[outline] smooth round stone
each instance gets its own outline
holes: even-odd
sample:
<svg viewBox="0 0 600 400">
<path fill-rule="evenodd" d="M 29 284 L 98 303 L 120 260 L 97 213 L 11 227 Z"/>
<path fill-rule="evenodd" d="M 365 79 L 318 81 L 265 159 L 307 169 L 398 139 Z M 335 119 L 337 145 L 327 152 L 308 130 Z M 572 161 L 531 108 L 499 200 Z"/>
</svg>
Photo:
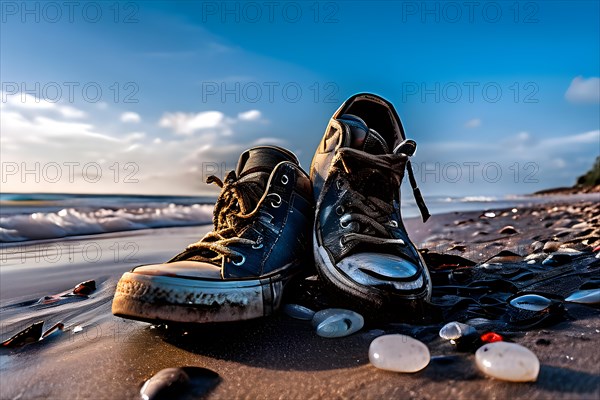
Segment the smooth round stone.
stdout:
<svg viewBox="0 0 600 400">
<path fill-rule="evenodd" d="M 571 250 L 573 249 L 563 249 L 562 251 L 558 251 L 551 254 L 547 258 L 542 261 L 542 265 L 555 266 L 561 265 L 565 263 L 569 262 L 574 258 L 583 254 L 582 252 Z"/>
<path fill-rule="evenodd" d="M 363 325 L 362 321 L 354 321 L 344 316 L 336 315 L 338 316 L 331 316 L 319 324 L 316 329 L 317 335 L 328 338 L 344 337 L 352 334 L 361 329 Z"/>
<path fill-rule="evenodd" d="M 220 381 L 219 375 L 213 371 L 205 368 L 197 367 L 183 367 L 179 368 L 171 368 L 163 369 L 146 381 L 140 390 L 140 395 L 143 400 L 151 400 L 204 398 Z"/>
<path fill-rule="evenodd" d="M 474 334 L 477 331 L 472 326 L 458 322 L 450 322 L 442 327 L 439 332 L 439 336 L 444 339 L 449 340 L 455 340 L 465 336 Z"/>
<path fill-rule="evenodd" d="M 364 325 L 364 320 L 362 316 L 354 311 L 345 309 L 337 308 L 329 308 L 327 309 L 321 310 L 315 313 L 311 321 L 313 328 L 315 328 L 324 321 L 329 318 L 333 316 L 340 315 L 347 316 L 350 318 L 354 318 L 358 320 L 362 320 Z"/>
<path fill-rule="evenodd" d="M 409 336 L 397 334 L 380 336 L 372 341 L 369 348 L 369 361 L 377 368 L 396 372 L 413 373 L 419 371 L 426 367 L 430 361 L 430 353 L 428 347 L 423 343 Z"/>
<path fill-rule="evenodd" d="M 558 251 L 559 248 L 561 243 L 552 241 L 550 241 L 545 243 L 542 250 L 546 253 L 549 253 L 553 252 Z"/>
<path fill-rule="evenodd" d="M 591 289 L 589 290 L 580 290 L 575 292 L 565 299 L 565 301 L 577 303 L 588 304 L 600 304 L 600 289 Z"/>
<path fill-rule="evenodd" d="M 349 310 L 332 308 L 319 311 L 314 316 L 311 322 L 313 327 L 316 328 L 316 333 L 320 336 L 330 338 L 348 336 L 360 330 L 364 325 L 364 318 L 359 314 L 353 311 Z"/>
<path fill-rule="evenodd" d="M 476 363 L 479 369 L 487 375 L 497 379 L 515 382 L 524 382 L 535 381 L 539 375 L 540 363 L 536 355 L 528 349 L 518 344 L 501 341 L 487 344 L 479 348 L 475 354 Z"/>
<path fill-rule="evenodd" d="M 158 399 L 171 397 L 180 394 L 186 390 L 190 382 L 189 377 L 183 369 L 179 368 L 168 368 L 160 371 L 145 382 L 140 391 L 141 398 L 144 400 L 158 400 Z"/>
<path fill-rule="evenodd" d="M 545 297 L 539 295 L 533 294 L 528 294 L 517 297 L 511 300 L 509 304 L 517 308 L 525 310 L 534 311 L 540 311 L 545 309 L 551 305 L 552 301 Z"/>
<path fill-rule="evenodd" d="M 310 320 L 315 316 L 315 311 L 303 306 L 296 304 L 287 304 L 283 306 L 283 312 L 290 317 L 297 319 L 304 320 Z"/>
</svg>

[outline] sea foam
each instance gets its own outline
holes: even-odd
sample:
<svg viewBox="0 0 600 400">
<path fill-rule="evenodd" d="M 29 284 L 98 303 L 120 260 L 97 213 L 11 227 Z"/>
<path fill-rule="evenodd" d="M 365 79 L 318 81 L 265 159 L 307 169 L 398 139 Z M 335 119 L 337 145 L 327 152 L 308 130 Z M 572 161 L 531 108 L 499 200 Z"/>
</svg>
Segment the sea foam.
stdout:
<svg viewBox="0 0 600 400">
<path fill-rule="evenodd" d="M 21 214 L 0 217 L 0 241 L 7 242 L 58 238 L 70 236 L 155 228 L 198 225 L 211 223 L 213 206 L 206 204 L 178 205 L 172 204 L 156 207 L 149 207 L 85 210 L 70 208 L 65 208 L 57 212 Z"/>
</svg>

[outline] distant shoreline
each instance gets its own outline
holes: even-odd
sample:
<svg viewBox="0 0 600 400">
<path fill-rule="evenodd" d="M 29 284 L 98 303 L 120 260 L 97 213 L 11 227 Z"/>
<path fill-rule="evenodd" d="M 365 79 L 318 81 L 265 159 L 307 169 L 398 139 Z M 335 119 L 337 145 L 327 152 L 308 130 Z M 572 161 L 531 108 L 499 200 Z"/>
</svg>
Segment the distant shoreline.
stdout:
<svg viewBox="0 0 600 400">
<path fill-rule="evenodd" d="M 534 192 L 532 196 L 558 195 L 583 194 L 600 193 L 600 185 L 595 185 L 591 186 L 585 186 L 563 187 L 546 189 Z"/>
</svg>

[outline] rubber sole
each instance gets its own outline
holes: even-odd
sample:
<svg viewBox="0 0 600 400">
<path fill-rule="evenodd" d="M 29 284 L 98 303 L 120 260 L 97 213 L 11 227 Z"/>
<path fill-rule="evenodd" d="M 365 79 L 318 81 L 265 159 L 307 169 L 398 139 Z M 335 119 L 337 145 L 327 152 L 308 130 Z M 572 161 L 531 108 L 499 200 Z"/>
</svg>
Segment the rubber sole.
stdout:
<svg viewBox="0 0 600 400">
<path fill-rule="evenodd" d="M 276 275 L 268 278 L 245 280 L 216 281 L 187 279 L 175 277 L 149 275 L 130 272 L 124 274 L 118 282 L 112 305 L 112 313 L 120 317 L 150 322 L 207 323 L 243 321 L 270 315 L 279 308 L 285 284 L 290 280 L 291 276 Z"/>
</svg>

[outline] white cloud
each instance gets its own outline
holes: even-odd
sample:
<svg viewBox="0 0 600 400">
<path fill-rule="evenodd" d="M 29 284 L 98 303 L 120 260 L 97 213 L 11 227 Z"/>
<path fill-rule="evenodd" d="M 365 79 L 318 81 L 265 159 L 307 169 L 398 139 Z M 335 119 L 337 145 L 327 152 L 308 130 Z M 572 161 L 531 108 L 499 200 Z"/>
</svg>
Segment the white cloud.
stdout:
<svg viewBox="0 0 600 400">
<path fill-rule="evenodd" d="M 30 169 L 39 163 L 41 170 L 45 164 L 56 163 L 63 167 L 64 178 L 57 183 L 47 182 L 42 177 L 36 182 L 29 178 L 24 181 L 18 174 L 2 185 L 4 191 L 29 192 L 149 193 L 200 194 L 214 193 L 215 188 L 205 184 L 203 177 L 218 167 L 217 175 L 221 175 L 235 167 L 241 151 L 258 144 L 274 144 L 285 145 L 285 141 L 276 137 L 264 137 L 257 134 L 253 117 L 262 121 L 262 115 L 259 111 L 248 114 L 228 116 L 218 111 L 208 111 L 197 113 L 165 113 L 160 120 L 160 125 L 170 129 L 175 135 L 164 136 L 158 127 L 152 127 L 147 131 L 125 130 L 122 124 L 102 123 L 103 111 L 93 108 L 100 118 L 86 117 L 80 120 L 73 120 L 69 113 L 57 111 L 56 105 L 39 102 L 26 106 L 5 102 L 2 106 L 0 149 L 2 161 L 25 165 Z M 102 176 L 100 181 L 91 183 L 82 179 L 82 167 L 92 162 L 102 165 Z M 67 165 L 75 165 L 75 180 L 70 182 L 67 178 Z M 139 181 L 136 185 L 124 183 L 127 176 Z M 126 110 L 121 110 L 116 114 L 117 118 Z"/>
<path fill-rule="evenodd" d="M 596 77 L 591 77 L 586 79 L 581 76 L 577 76 L 572 80 L 570 85 L 565 94 L 565 98 L 569 101 L 575 103 L 600 103 L 600 78 Z"/>
<path fill-rule="evenodd" d="M 59 106 L 57 110 L 63 116 L 67 118 L 82 118 L 86 116 L 87 114 L 81 110 L 75 108 L 70 106 Z"/>
<path fill-rule="evenodd" d="M 540 144 L 545 147 L 551 147 L 559 149 L 563 149 L 568 145 L 592 144 L 596 144 L 596 150 L 600 145 L 600 130 L 595 130 L 573 135 L 566 135 L 562 137 L 550 138 L 543 140 Z"/>
<path fill-rule="evenodd" d="M 137 123 L 141 122 L 141 117 L 138 113 L 132 112 L 125 112 L 121 114 L 120 118 L 121 122 L 128 123 Z"/>
<path fill-rule="evenodd" d="M 557 158 L 553 160 L 552 161 L 553 166 L 559 169 L 562 169 L 566 167 L 567 165 L 566 161 L 563 159 L 561 158 Z"/>
<path fill-rule="evenodd" d="M 235 117 L 229 117 L 219 111 L 207 111 L 196 113 L 172 112 L 165 113 L 159 121 L 159 126 L 165 128 L 170 128 L 176 135 L 191 136 L 198 132 L 205 134 L 212 133 L 221 136 L 230 136 L 233 132 L 232 126 L 240 122 L 251 122 L 260 120 L 262 113 L 258 110 L 255 109 L 240 113 Z M 261 121 L 266 123 L 268 121 Z"/>
<path fill-rule="evenodd" d="M 444 195 L 475 194 L 479 195 L 529 193 L 546 188 L 573 185 L 577 176 L 588 170 L 597 156 L 600 145 L 600 130 L 597 130 L 547 137 L 546 132 L 530 132 L 524 131 L 498 136 L 496 140 L 474 140 L 439 141 L 420 143 L 420 151 L 413 161 L 418 180 L 424 193 Z M 497 166 L 500 170 L 501 174 L 498 183 L 484 177 L 485 173 L 492 173 Z M 457 165 L 462 177 L 458 182 L 451 181 L 455 170 Z"/>
<path fill-rule="evenodd" d="M 261 116 L 261 112 L 258 110 L 253 109 L 242 113 L 239 113 L 238 116 L 239 120 L 246 121 L 253 121 L 258 120 Z"/>
<path fill-rule="evenodd" d="M 476 128 L 481 126 L 481 120 L 476 118 L 477 119 L 472 119 L 466 122 L 465 125 L 466 128 Z"/>
<path fill-rule="evenodd" d="M 261 137 L 253 142 L 252 144 L 256 146 L 261 145 L 272 145 L 285 146 L 287 142 L 287 141 L 281 138 L 269 137 Z"/>
<path fill-rule="evenodd" d="M 6 103 L 14 108 L 16 108 L 24 111 L 35 112 L 41 112 L 48 111 L 62 116 L 66 118 L 84 118 L 87 114 L 83 111 L 68 105 L 64 105 L 56 102 L 51 102 L 45 99 L 41 99 L 26 93 L 21 93 L 10 95 L 2 93 L 2 99 L 6 98 Z"/>
<path fill-rule="evenodd" d="M 200 130 L 214 128 L 224 128 L 226 123 L 225 117 L 223 113 L 218 111 L 207 111 L 195 114 L 178 112 L 164 114 L 159 123 L 160 127 L 171 128 L 176 134 L 185 135 L 191 135 L 195 132 Z"/>
<path fill-rule="evenodd" d="M 144 132 L 133 132 L 126 134 L 124 137 L 125 140 L 129 142 L 134 141 L 138 141 L 143 139 L 146 137 L 146 133 Z"/>
</svg>

